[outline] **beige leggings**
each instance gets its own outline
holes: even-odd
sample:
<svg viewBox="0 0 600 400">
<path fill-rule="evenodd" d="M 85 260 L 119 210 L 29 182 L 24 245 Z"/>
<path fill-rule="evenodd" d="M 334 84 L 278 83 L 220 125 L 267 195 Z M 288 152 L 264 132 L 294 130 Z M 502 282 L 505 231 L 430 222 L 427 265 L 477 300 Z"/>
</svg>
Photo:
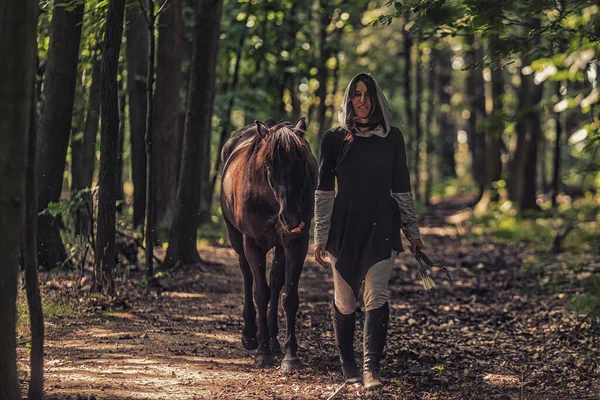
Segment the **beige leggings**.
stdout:
<svg viewBox="0 0 600 400">
<path fill-rule="evenodd" d="M 393 255 L 388 259 L 383 260 L 373 265 L 367 272 L 364 282 L 364 293 L 363 298 L 366 311 L 374 310 L 384 305 L 388 300 L 388 286 L 397 252 L 393 250 Z M 342 277 L 335 267 L 336 259 L 331 255 L 334 286 L 334 300 L 336 308 L 341 314 L 346 315 L 352 314 L 357 309 L 357 299 L 352 288 Z"/>
</svg>

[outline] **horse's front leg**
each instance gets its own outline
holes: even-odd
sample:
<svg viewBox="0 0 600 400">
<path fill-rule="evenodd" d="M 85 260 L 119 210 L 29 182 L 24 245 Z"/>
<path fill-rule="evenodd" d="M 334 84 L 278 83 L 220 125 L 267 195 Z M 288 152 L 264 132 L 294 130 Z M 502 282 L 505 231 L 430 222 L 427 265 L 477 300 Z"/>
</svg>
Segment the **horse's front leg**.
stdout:
<svg viewBox="0 0 600 400">
<path fill-rule="evenodd" d="M 283 372 L 289 373 L 299 369 L 302 365 L 297 356 L 296 321 L 296 316 L 299 304 L 298 286 L 308 248 L 308 234 L 303 236 L 291 242 L 285 249 L 285 287 L 283 297 L 283 305 L 286 316 L 286 334 L 284 346 L 284 352 L 285 356 L 282 362 L 281 368 Z"/>
<path fill-rule="evenodd" d="M 270 295 L 270 290 L 266 278 L 266 254 L 258 244 L 252 239 L 244 236 L 244 249 L 246 257 L 251 267 L 254 280 L 254 297 L 258 310 L 258 332 L 257 336 L 259 344 L 257 354 L 253 365 L 258 368 L 262 368 L 266 367 L 270 360 L 271 354 L 269 343 L 269 335 L 267 315 L 268 306 Z"/>
<path fill-rule="evenodd" d="M 268 315 L 268 321 L 270 336 L 270 346 L 271 350 L 274 355 L 282 355 L 282 350 L 278 338 L 278 314 L 279 298 L 282 286 L 283 286 L 285 277 L 285 255 L 284 248 L 280 245 L 275 246 L 275 252 L 273 261 L 270 272 L 270 299 Z"/>
</svg>

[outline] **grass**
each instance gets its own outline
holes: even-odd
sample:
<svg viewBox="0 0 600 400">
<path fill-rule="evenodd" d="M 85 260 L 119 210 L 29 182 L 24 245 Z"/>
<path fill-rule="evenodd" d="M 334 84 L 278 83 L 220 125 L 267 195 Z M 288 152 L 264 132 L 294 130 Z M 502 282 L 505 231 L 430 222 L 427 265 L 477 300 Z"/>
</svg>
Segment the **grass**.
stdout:
<svg viewBox="0 0 600 400">
<path fill-rule="evenodd" d="M 77 317 L 80 313 L 66 300 L 61 298 L 57 299 L 52 299 L 48 296 L 42 295 L 42 307 L 45 321 L 51 321 L 56 319 Z M 20 290 L 17 297 L 17 334 L 21 337 L 30 335 L 30 322 L 29 309 L 25 290 Z"/>
</svg>

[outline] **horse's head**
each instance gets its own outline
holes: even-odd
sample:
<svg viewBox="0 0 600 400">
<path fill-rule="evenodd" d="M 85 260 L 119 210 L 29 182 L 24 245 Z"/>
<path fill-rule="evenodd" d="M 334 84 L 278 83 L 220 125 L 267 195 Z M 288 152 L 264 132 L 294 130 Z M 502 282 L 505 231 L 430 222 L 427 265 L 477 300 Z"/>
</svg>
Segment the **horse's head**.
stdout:
<svg viewBox="0 0 600 400">
<path fill-rule="evenodd" d="M 263 141 L 260 156 L 265 166 L 266 179 L 279 208 L 278 213 L 273 218 L 280 231 L 287 236 L 294 236 L 302 231 L 305 224 L 303 220 L 302 210 L 304 195 L 305 181 L 308 177 L 307 166 L 308 159 L 311 155 L 310 147 L 304 136 L 306 128 L 305 118 L 300 118 L 294 126 L 288 122 L 282 122 L 269 127 L 260 121 L 256 122 L 259 140 Z"/>
</svg>

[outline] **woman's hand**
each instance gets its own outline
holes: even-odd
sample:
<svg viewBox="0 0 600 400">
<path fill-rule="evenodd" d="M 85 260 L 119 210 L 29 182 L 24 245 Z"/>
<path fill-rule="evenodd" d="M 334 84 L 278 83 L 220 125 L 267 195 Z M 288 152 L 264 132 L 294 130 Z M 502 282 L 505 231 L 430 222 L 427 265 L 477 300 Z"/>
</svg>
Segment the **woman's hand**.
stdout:
<svg viewBox="0 0 600 400">
<path fill-rule="evenodd" d="M 418 239 L 414 239 L 410 240 L 410 249 L 413 254 L 416 254 L 417 249 L 418 250 L 422 250 L 425 246 L 424 242 L 420 238 Z"/>
<path fill-rule="evenodd" d="M 324 262 L 324 258 L 326 255 L 326 249 L 325 251 L 326 245 L 324 244 L 315 244 L 313 249 L 314 257 L 316 262 L 323 267 L 327 266 L 325 260 Z"/>
</svg>

